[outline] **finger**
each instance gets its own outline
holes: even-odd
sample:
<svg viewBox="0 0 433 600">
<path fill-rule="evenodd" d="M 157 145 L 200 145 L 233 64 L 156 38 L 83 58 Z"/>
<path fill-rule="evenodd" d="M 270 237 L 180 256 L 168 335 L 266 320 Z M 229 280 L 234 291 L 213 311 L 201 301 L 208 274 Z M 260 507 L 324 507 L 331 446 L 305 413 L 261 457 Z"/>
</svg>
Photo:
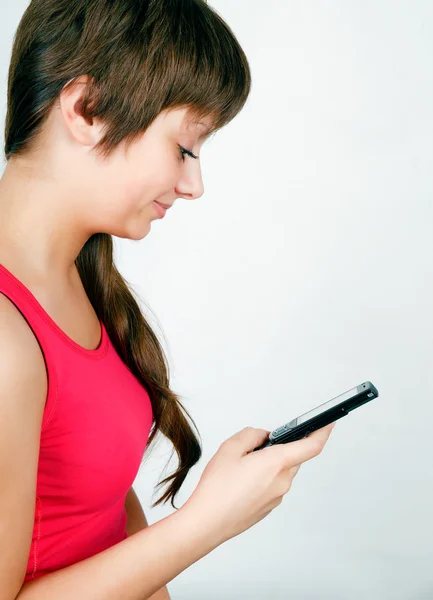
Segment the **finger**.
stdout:
<svg viewBox="0 0 433 600">
<path fill-rule="evenodd" d="M 270 431 L 251 427 L 246 427 L 229 438 L 233 442 L 230 446 L 236 453 L 240 447 L 243 451 L 244 455 L 252 451 L 263 444 L 268 438 Z"/>
<path fill-rule="evenodd" d="M 312 433 L 307 437 L 296 441 L 284 444 L 280 444 L 285 460 L 289 467 L 293 467 L 293 465 L 299 465 L 317 456 L 321 452 L 329 437 L 334 426 L 333 423 Z"/>
</svg>

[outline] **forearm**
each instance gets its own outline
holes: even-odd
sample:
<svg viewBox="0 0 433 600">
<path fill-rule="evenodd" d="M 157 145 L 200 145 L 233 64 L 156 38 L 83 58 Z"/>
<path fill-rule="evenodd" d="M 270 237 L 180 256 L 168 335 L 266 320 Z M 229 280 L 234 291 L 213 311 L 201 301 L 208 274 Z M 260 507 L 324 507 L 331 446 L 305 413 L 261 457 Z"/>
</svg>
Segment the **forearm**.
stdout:
<svg viewBox="0 0 433 600">
<path fill-rule="evenodd" d="M 143 600 L 149 598 L 188 567 L 209 553 L 222 543 L 218 538 L 219 533 L 215 532 L 210 535 L 203 527 L 195 513 L 188 509 L 187 504 L 177 511 L 138 532 L 115 545 L 85 560 L 25 583 L 15 600 L 77 600 L 120 600 Z"/>
<path fill-rule="evenodd" d="M 134 534 L 149 526 L 139 499 L 132 486 L 127 495 L 125 505 L 127 516 L 127 530 L 128 536 L 134 535 Z M 149 600 L 171 600 L 167 587 L 164 586 L 152 595 Z"/>
</svg>

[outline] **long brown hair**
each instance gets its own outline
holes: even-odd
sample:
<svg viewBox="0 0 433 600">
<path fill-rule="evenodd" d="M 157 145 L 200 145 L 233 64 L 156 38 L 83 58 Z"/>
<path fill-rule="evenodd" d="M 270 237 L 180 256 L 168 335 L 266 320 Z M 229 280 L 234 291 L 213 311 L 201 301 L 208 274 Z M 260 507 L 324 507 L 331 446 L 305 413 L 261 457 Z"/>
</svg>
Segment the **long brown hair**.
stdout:
<svg viewBox="0 0 433 600">
<path fill-rule="evenodd" d="M 80 110 L 89 123 L 95 116 L 106 124 L 105 135 L 93 149 L 106 158 L 122 141 L 127 146 L 145 131 L 163 110 L 188 107 L 194 119 L 212 116 L 212 133 L 221 129 L 241 111 L 250 93 L 251 77 L 248 61 L 234 34 L 218 13 L 203 0 L 32 0 L 19 23 L 14 40 L 9 71 L 5 140 L 5 159 L 30 151 L 52 107 L 63 88 L 79 75 L 89 75 L 89 80 Z M 169 500 L 175 509 L 174 499 L 192 466 L 198 462 L 202 454 L 201 446 L 185 415 L 195 424 L 175 393 L 169 388 L 169 366 L 160 343 L 141 310 L 133 289 L 115 267 L 112 235 L 97 232 L 87 240 L 76 260 L 76 265 L 89 299 L 121 358 L 147 390 L 152 404 L 154 420 L 147 447 L 151 444 L 157 432 L 161 431 L 172 443 L 180 461 L 177 470 L 158 484 L 172 483 L 153 507 Z"/>
</svg>

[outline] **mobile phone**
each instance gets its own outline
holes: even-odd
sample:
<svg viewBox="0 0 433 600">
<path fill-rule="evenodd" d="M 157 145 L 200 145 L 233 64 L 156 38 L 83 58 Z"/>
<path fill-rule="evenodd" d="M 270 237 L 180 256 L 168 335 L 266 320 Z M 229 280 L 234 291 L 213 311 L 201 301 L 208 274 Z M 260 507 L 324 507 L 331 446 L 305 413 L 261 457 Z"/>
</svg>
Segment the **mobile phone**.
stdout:
<svg viewBox="0 0 433 600">
<path fill-rule="evenodd" d="M 270 433 L 266 442 L 253 450 L 256 451 L 268 446 L 276 444 L 286 443 L 301 439 L 307 436 L 314 431 L 323 427 L 345 416 L 353 410 L 379 396 L 378 390 L 369 380 L 363 383 L 305 413 L 282 426 L 274 430 Z"/>
</svg>

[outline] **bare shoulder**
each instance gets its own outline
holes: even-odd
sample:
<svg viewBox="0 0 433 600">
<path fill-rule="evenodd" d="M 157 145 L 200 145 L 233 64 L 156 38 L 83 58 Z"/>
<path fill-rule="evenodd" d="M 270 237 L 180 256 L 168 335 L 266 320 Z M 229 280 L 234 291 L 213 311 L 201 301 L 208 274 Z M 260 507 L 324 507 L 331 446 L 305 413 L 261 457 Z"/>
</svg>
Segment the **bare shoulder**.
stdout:
<svg viewBox="0 0 433 600">
<path fill-rule="evenodd" d="M 47 390 L 47 377 L 44 359 L 37 339 L 22 313 L 9 298 L 0 292 L 0 482 L 0 532 L 0 588 L 5 598 L 15 598 L 23 583 L 30 550 L 34 517 L 37 475 L 41 428 Z"/>
<path fill-rule="evenodd" d="M 33 331 L 24 316 L 13 302 L 4 294 L 0 292 L 0 361 L 6 359 L 7 361 L 7 349 L 10 348 L 12 353 L 18 350 L 22 355 L 23 359 L 28 364 L 33 376 L 39 371 L 39 383 L 43 382 L 47 383 L 45 363 L 43 355 L 37 339 Z"/>
<path fill-rule="evenodd" d="M 48 377 L 44 357 L 38 341 L 31 327 L 17 306 L 4 294 L 0 292 L 0 375 L 3 390 L 7 390 L 11 393 L 16 392 L 16 397 L 22 397 L 24 402 L 30 403 L 30 413 L 42 419 L 48 388 Z"/>
</svg>

